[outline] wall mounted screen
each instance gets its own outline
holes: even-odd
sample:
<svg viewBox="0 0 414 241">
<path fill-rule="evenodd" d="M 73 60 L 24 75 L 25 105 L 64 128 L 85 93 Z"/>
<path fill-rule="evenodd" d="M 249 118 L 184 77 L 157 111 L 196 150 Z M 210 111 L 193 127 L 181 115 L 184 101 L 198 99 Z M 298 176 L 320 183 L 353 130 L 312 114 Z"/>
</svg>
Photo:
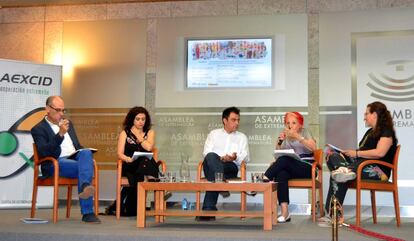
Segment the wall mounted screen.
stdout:
<svg viewBox="0 0 414 241">
<path fill-rule="evenodd" d="M 273 86 L 272 75 L 272 38 L 240 38 L 236 39 L 187 39 L 186 44 L 187 42 L 186 89 L 232 88 L 270 88 Z"/>
</svg>

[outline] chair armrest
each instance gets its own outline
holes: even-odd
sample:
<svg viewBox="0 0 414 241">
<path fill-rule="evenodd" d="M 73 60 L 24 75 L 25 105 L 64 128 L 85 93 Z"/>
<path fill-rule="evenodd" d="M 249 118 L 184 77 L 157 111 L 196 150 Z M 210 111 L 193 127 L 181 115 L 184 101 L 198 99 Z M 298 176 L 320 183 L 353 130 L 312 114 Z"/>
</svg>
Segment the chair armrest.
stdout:
<svg viewBox="0 0 414 241">
<path fill-rule="evenodd" d="M 321 149 L 317 149 L 313 151 L 314 161 L 312 165 L 311 176 L 312 174 L 312 180 L 316 180 L 317 177 L 321 183 L 322 182 L 323 166 L 323 150 Z"/>
<path fill-rule="evenodd" d="M 37 161 L 35 161 L 34 165 L 34 169 L 37 170 L 38 170 L 38 166 L 45 162 L 52 162 L 54 168 L 54 172 L 53 177 L 54 178 L 56 183 L 57 183 L 59 176 L 59 167 L 58 160 L 56 158 L 49 156 L 41 158 Z M 35 174 L 37 173 L 39 172 L 35 172 Z"/>
<path fill-rule="evenodd" d="M 49 156 L 47 157 L 46 157 L 39 159 L 40 160 L 36 163 L 35 164 L 35 165 L 39 165 L 43 163 L 44 162 L 48 162 L 48 161 L 53 163 L 54 166 L 58 164 L 58 162 L 56 158 Z"/>
<path fill-rule="evenodd" d="M 312 179 L 315 180 L 318 174 L 319 177 L 320 175 L 321 177 L 322 167 L 319 163 L 315 161 L 315 162 L 312 163 L 312 167 L 311 171 Z"/>
<path fill-rule="evenodd" d="M 117 162 L 117 167 L 122 169 L 122 166 L 124 161 L 120 159 L 118 159 Z"/>
<path fill-rule="evenodd" d="M 201 161 L 198 163 L 197 172 L 196 181 L 199 182 L 200 182 L 201 178 L 201 176 L 203 165 L 203 161 Z"/>
<path fill-rule="evenodd" d="M 394 169 L 394 165 L 380 160 L 365 160 L 359 165 L 356 172 L 357 176 L 357 181 L 359 181 L 361 180 L 361 176 L 363 168 L 368 165 L 373 164 L 377 164 L 385 166 L 391 168 L 393 171 Z"/>
<path fill-rule="evenodd" d="M 156 162 L 158 167 L 161 166 L 161 172 L 164 173 L 166 172 L 166 165 L 165 161 L 161 160 L 159 160 Z"/>
<path fill-rule="evenodd" d="M 119 159 L 117 161 L 117 181 L 120 182 L 122 175 L 122 170 L 123 160 Z M 120 186 L 120 183 L 119 184 Z"/>
<path fill-rule="evenodd" d="M 240 169 L 241 177 L 242 181 L 246 181 L 247 180 L 246 177 L 246 163 L 244 160 L 241 162 Z"/>
</svg>

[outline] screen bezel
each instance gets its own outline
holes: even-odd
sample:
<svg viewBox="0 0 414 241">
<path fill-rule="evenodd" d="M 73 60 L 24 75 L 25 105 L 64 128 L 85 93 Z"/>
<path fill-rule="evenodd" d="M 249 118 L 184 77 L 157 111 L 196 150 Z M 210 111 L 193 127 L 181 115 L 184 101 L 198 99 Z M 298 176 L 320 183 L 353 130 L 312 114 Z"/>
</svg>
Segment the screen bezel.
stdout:
<svg viewBox="0 0 414 241">
<path fill-rule="evenodd" d="M 259 36 L 253 36 L 219 37 L 190 37 L 184 38 L 185 46 L 185 53 L 184 78 L 184 82 L 183 84 L 184 90 L 192 91 L 193 90 L 203 90 L 210 91 L 208 90 L 227 89 L 245 90 L 266 89 L 275 89 L 275 69 L 274 65 L 275 61 L 275 40 L 273 36 L 265 36 L 261 35 Z M 248 86 L 242 87 L 244 86 L 222 87 L 212 87 L 214 86 L 206 87 L 188 87 L 188 66 L 189 62 L 188 58 L 189 52 L 189 41 L 204 41 L 219 40 L 217 41 L 226 40 L 263 40 L 261 39 L 271 40 L 271 59 L 270 57 L 271 65 L 271 79 L 270 86 Z"/>
</svg>

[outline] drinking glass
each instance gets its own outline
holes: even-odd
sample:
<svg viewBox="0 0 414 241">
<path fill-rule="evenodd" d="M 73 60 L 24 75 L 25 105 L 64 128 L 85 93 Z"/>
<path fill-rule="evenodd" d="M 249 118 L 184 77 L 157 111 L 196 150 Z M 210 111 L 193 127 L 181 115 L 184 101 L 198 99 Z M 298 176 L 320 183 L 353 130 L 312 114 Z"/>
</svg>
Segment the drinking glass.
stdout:
<svg viewBox="0 0 414 241">
<path fill-rule="evenodd" d="M 223 173 L 221 172 L 216 172 L 215 175 L 215 181 L 216 183 L 220 183 L 223 182 Z"/>
</svg>

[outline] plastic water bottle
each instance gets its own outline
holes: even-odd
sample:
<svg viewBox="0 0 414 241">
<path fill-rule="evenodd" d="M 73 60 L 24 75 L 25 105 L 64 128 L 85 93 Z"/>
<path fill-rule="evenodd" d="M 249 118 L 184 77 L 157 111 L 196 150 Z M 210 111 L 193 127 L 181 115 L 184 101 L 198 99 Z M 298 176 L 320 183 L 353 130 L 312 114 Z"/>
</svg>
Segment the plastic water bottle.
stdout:
<svg viewBox="0 0 414 241">
<path fill-rule="evenodd" d="M 190 202 L 189 205 L 189 210 L 194 210 L 195 208 L 195 203 L 194 202 Z"/>
<path fill-rule="evenodd" d="M 182 210 L 188 210 L 188 201 L 185 197 L 182 201 Z"/>
</svg>

